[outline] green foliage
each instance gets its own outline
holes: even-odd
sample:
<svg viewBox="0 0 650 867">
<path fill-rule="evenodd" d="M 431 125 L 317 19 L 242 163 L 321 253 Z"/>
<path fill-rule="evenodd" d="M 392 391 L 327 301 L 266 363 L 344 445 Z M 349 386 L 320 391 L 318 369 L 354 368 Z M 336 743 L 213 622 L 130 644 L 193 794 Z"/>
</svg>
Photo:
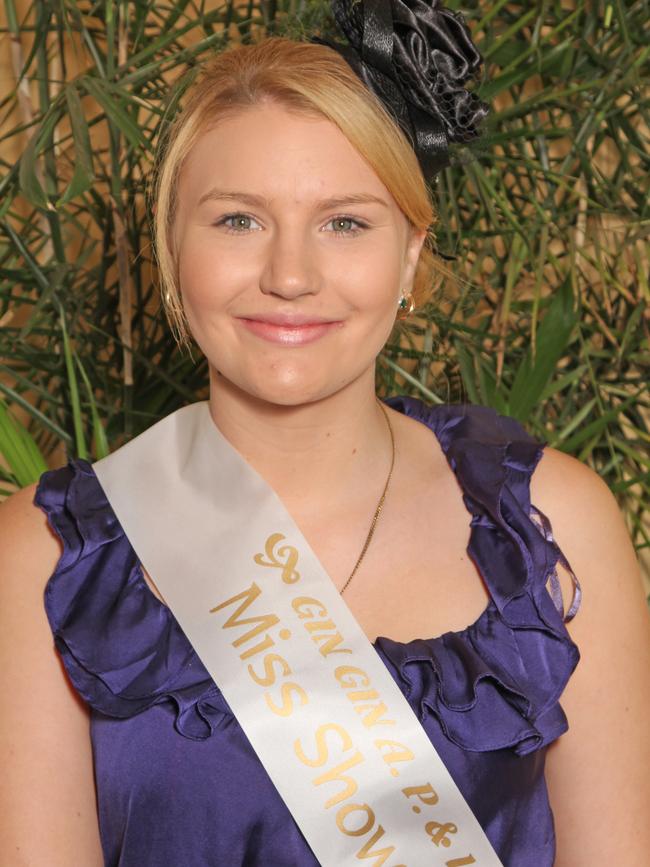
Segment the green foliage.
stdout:
<svg viewBox="0 0 650 867">
<path fill-rule="evenodd" d="M 377 366 L 380 393 L 408 392 L 430 401 L 469 401 L 490 405 L 521 420 L 534 433 L 591 464 L 608 481 L 628 513 L 638 548 L 648 546 L 647 511 L 650 495 L 648 222 L 648 42 L 647 5 L 643 2 L 523 2 L 449 1 L 447 6 L 463 10 L 487 63 L 479 94 L 493 105 L 488 128 L 480 147 L 456 149 L 457 164 L 442 174 L 433 191 L 439 208 L 438 244 L 442 252 L 455 256 L 454 274 L 418 317 L 396 328 Z M 246 42 L 272 32 L 298 37 L 319 29 L 335 34 L 327 0 L 282 0 L 196 5 L 189 2 L 34 2 L 20 22 L 12 0 L 4 0 L 6 48 L 11 33 L 21 41 L 22 57 L 15 55 L 15 84 L 0 99 L 2 153 L 0 187 L 0 451 L 7 465 L 1 476 L 9 487 L 35 481 L 56 448 L 95 460 L 184 403 L 208 396 L 205 361 L 178 353 L 156 296 L 145 191 L 157 137 L 201 64 L 233 39 Z"/>
</svg>

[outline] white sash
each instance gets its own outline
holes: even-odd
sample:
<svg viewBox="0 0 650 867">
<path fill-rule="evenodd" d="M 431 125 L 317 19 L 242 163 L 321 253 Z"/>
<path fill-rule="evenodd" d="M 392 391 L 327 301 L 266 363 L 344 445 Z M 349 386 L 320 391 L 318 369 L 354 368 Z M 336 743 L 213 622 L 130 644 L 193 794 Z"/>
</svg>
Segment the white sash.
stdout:
<svg viewBox="0 0 650 867">
<path fill-rule="evenodd" d="M 471 864 L 492 867 L 502 865 L 409 704 L 275 492 L 224 437 L 212 419 L 207 400 L 175 411 L 92 467 L 133 548 L 228 703 L 322 867 L 341 867 L 363 861 L 375 867 L 460 867 Z"/>
</svg>

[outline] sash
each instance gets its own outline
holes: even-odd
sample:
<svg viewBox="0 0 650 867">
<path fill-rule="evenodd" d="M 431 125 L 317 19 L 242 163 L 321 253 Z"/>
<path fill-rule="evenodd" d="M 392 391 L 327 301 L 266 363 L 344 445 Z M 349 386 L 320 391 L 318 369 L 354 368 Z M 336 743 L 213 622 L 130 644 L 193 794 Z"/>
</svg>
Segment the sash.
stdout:
<svg viewBox="0 0 650 867">
<path fill-rule="evenodd" d="M 231 445 L 213 421 L 207 400 L 177 410 L 119 449 L 93 464 L 93 469 L 134 550 L 223 695 L 322 867 L 341 867 L 365 860 L 374 867 L 458 867 L 474 864 L 484 867 L 501 867 L 501 863 L 407 701 L 274 490 L 262 478 Z"/>
</svg>

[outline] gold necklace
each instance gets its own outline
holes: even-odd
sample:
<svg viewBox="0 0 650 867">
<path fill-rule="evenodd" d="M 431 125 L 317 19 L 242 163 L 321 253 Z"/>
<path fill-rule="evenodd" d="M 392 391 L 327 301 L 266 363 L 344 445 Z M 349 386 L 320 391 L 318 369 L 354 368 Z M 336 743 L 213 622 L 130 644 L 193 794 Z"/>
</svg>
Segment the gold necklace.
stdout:
<svg viewBox="0 0 650 867">
<path fill-rule="evenodd" d="M 395 460 L 395 442 L 393 430 L 389 417 L 381 401 L 377 399 L 379 405 L 386 420 L 390 432 L 392 452 L 391 463 L 387 479 L 381 496 L 373 517 L 369 532 L 360 555 L 356 563 L 352 572 L 340 591 L 342 595 L 356 573 L 361 562 L 368 548 L 374 533 L 377 522 L 382 509 L 392 474 Z"/>
</svg>

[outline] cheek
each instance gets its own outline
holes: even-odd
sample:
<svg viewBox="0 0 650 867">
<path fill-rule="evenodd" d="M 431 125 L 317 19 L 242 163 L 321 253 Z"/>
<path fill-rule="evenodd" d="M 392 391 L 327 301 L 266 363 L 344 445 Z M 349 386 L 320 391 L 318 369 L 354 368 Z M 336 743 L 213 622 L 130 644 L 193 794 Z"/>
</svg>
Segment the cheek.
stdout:
<svg viewBox="0 0 650 867">
<path fill-rule="evenodd" d="M 179 256 L 178 273 L 181 300 L 192 332 L 199 343 L 201 333 L 218 331 L 222 332 L 228 312 L 233 306 L 233 302 L 250 284 L 250 274 L 245 271 L 246 266 L 241 257 L 234 259 L 207 238 L 185 237 Z"/>
<path fill-rule="evenodd" d="M 400 272 L 399 265 L 395 257 L 387 256 L 385 250 L 382 255 L 368 258 L 364 266 L 353 273 L 348 272 L 345 278 L 349 291 L 349 299 L 356 310 L 361 316 L 360 323 L 364 322 L 367 328 L 379 327 L 381 331 L 388 321 L 395 318 L 400 292 Z"/>
<path fill-rule="evenodd" d="M 340 281 L 339 285 L 347 286 L 352 294 L 358 298 L 360 306 L 370 311 L 379 310 L 386 305 L 390 306 L 393 299 L 397 302 L 402 277 L 401 250 L 396 244 L 394 234 L 380 231 L 373 237 L 363 244 L 363 248 L 347 259 L 342 258 L 339 271 Z"/>
<path fill-rule="evenodd" d="M 198 243 L 192 243 L 192 239 L 185 239 L 180 251 L 178 270 L 181 293 L 185 302 L 194 306 L 216 302 L 219 293 L 214 289 L 225 284 L 220 279 L 220 266 L 209 245 Z"/>
</svg>

